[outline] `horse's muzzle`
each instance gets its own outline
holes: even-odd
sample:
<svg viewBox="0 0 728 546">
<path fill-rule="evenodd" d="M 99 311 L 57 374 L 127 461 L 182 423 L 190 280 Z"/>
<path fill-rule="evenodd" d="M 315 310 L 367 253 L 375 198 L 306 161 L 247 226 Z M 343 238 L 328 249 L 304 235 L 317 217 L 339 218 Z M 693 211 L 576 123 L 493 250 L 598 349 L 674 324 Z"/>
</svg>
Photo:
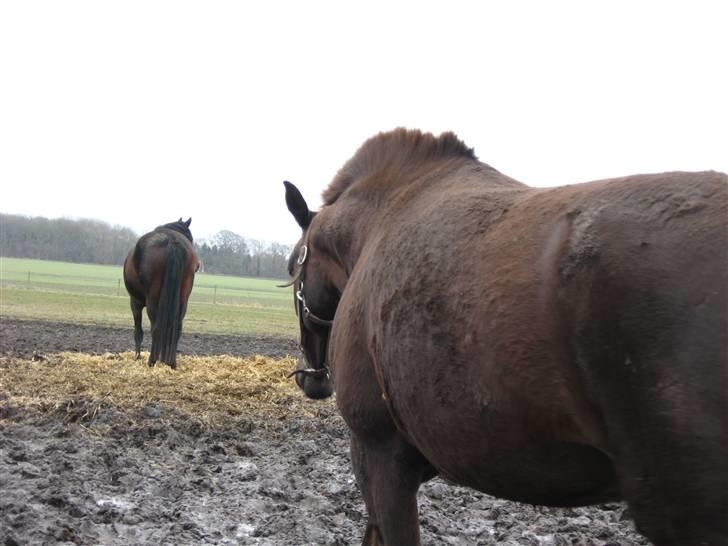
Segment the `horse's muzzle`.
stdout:
<svg viewBox="0 0 728 546">
<path fill-rule="evenodd" d="M 318 368 L 316 369 L 309 367 L 304 359 L 299 359 L 297 369 L 288 376 L 294 376 L 297 384 L 308 398 L 315 399 L 322 399 L 330 397 L 333 393 L 333 384 L 327 367 Z"/>
</svg>

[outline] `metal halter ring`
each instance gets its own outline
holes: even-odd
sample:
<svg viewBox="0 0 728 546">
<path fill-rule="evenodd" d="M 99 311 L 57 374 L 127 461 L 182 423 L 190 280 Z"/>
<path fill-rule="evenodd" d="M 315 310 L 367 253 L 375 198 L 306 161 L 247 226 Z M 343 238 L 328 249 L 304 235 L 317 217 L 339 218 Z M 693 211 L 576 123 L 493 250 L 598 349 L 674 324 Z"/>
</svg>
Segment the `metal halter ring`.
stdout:
<svg viewBox="0 0 728 546">
<path fill-rule="evenodd" d="M 306 244 L 302 244 L 297 261 L 298 266 L 299 265 L 303 265 L 305 262 L 307 257 L 308 249 Z"/>
</svg>

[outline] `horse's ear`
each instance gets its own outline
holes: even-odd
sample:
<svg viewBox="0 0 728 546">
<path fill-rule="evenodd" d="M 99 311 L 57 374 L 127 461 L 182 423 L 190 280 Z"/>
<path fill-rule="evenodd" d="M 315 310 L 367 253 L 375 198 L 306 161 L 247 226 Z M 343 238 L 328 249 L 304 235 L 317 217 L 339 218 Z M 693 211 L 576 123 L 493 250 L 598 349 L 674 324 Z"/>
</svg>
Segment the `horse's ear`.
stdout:
<svg viewBox="0 0 728 546">
<path fill-rule="evenodd" d="M 286 202 L 288 209 L 292 214 L 301 228 L 305 230 L 310 224 L 313 215 L 309 209 L 305 200 L 297 187 L 288 181 L 283 181 L 286 189 Z"/>
<path fill-rule="evenodd" d="M 191 216 L 185 223 L 184 221 L 184 225 L 189 228 L 189 227 L 191 223 Z"/>
</svg>

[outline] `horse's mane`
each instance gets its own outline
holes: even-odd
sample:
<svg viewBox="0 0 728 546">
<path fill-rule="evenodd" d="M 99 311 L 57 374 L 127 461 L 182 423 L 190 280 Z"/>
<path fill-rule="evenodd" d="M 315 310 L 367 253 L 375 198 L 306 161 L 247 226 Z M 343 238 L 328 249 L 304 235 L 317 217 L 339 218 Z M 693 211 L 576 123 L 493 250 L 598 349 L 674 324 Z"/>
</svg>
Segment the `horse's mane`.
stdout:
<svg viewBox="0 0 728 546">
<path fill-rule="evenodd" d="M 179 221 L 173 222 L 158 226 L 156 230 L 163 228 L 172 230 L 177 232 L 184 236 L 191 242 L 193 242 L 193 238 L 191 232 L 186 224 L 180 219 Z"/>
<path fill-rule="evenodd" d="M 392 131 L 383 132 L 367 140 L 347 163 L 343 166 L 323 193 L 323 201 L 325 205 L 330 205 L 357 180 L 376 171 L 390 170 L 394 172 L 400 172 L 407 167 L 411 167 L 436 159 L 462 158 L 476 160 L 473 149 L 467 147 L 453 132 L 445 132 L 438 136 L 418 130 L 408 130 L 404 128 L 398 128 Z"/>
</svg>

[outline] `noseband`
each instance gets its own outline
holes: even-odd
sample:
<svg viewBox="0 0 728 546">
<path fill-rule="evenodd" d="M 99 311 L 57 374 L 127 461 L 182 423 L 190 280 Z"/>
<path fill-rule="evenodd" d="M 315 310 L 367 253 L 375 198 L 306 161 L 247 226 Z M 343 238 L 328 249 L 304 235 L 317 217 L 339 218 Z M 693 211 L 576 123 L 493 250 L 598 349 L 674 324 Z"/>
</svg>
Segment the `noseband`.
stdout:
<svg viewBox="0 0 728 546">
<path fill-rule="evenodd" d="M 333 320 L 327 320 L 320 317 L 313 313 L 307 305 L 303 291 L 304 287 L 304 265 L 308 256 L 308 250 L 307 240 L 301 247 L 297 261 L 299 268 L 297 273 L 292 281 L 282 286 L 287 286 L 294 285 L 296 302 L 295 308 L 299 321 L 299 328 L 302 333 L 305 327 L 303 322 L 305 318 L 317 325 L 329 328 L 333 325 Z M 299 375 L 306 377 L 322 378 L 329 379 L 331 373 L 325 362 L 320 368 L 307 368 L 293 371 L 287 377 L 291 377 Z M 302 346 L 299 346 L 300 350 L 304 352 Z"/>
</svg>

